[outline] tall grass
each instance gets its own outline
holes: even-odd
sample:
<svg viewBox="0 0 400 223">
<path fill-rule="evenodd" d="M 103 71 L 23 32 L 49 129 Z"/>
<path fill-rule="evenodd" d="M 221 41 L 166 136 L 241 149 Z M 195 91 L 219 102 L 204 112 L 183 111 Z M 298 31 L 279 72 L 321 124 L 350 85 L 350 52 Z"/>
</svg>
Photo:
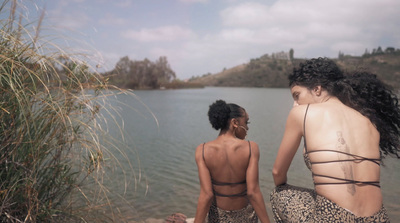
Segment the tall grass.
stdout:
<svg viewBox="0 0 400 223">
<path fill-rule="evenodd" d="M 109 87 L 99 75 L 92 71 L 87 64 L 71 57 L 60 49 L 45 41 L 41 42 L 39 32 L 44 13 L 35 24 L 22 24 L 23 19 L 18 12 L 17 0 L 11 1 L 7 0 L 0 5 L 0 14 L 9 13 L 8 18 L 0 20 L 0 209 L 0 222 L 54 222 L 89 221 L 96 217 L 95 209 L 104 211 L 105 205 L 112 214 L 107 218 L 97 216 L 102 221 L 115 221 L 113 209 L 107 197 L 109 191 L 102 186 L 102 175 L 106 157 L 112 157 L 104 142 L 101 128 L 98 122 L 99 111 L 102 109 L 99 98 L 104 89 Z M 89 183 L 96 185 L 89 193 L 83 188 Z M 85 89 L 91 89 L 91 93 L 87 94 Z M 50 46 L 55 50 L 51 51 L 46 47 Z"/>
</svg>

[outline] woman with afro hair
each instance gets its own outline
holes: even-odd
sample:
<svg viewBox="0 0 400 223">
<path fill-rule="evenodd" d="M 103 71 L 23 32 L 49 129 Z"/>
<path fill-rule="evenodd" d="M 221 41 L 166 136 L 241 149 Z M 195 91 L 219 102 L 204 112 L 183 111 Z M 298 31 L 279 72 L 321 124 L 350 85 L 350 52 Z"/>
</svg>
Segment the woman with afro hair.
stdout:
<svg viewBox="0 0 400 223">
<path fill-rule="evenodd" d="M 249 117 L 245 109 L 235 104 L 228 104 L 222 100 L 218 100 L 210 106 L 208 112 L 209 120 L 213 128 L 220 131 L 219 134 L 215 140 L 201 144 L 196 149 L 195 157 L 197 165 L 200 183 L 200 191 L 195 219 L 194 222 L 204 222 L 207 217 L 207 222 L 242 222 L 257 223 L 258 219 L 264 223 L 269 222 L 264 201 L 259 185 L 258 171 L 259 153 L 259 146 L 254 142 L 244 140 L 248 131 Z"/>
<path fill-rule="evenodd" d="M 271 204 L 276 222 L 389 222 L 388 216 L 384 207 L 380 185 L 380 170 L 383 158 L 387 155 L 393 155 L 399 158 L 400 144 L 400 112 L 397 96 L 373 74 L 366 72 L 358 72 L 345 75 L 332 60 L 325 58 L 318 58 L 308 60 L 301 64 L 289 76 L 289 84 L 294 102 L 294 105 L 288 116 L 284 134 L 273 168 L 272 172 L 276 188 L 271 194 Z M 287 184 L 287 175 L 290 165 L 302 139 L 304 144 L 303 154 L 306 165 L 311 172 L 315 189 L 301 188 Z"/>
</svg>

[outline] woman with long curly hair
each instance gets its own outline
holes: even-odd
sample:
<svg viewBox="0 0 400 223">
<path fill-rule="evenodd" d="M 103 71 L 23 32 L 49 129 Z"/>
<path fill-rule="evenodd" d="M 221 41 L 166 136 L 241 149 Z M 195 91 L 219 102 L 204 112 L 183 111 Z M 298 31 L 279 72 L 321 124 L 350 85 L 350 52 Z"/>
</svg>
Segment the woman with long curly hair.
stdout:
<svg viewBox="0 0 400 223">
<path fill-rule="evenodd" d="M 288 116 L 284 134 L 272 171 L 276 188 L 271 194 L 271 203 L 275 220 L 279 222 L 389 222 L 388 216 L 384 207 L 380 185 L 380 169 L 383 158 L 387 155 L 393 155 L 399 158 L 400 144 L 400 110 L 397 96 L 373 74 L 366 72 L 360 72 L 346 75 L 332 60 L 325 58 L 309 59 L 297 67 L 289 77 L 289 83 L 294 101 L 294 105 Z M 306 164 L 311 171 L 315 189 L 308 189 L 294 186 L 287 184 L 287 172 L 302 139 L 304 144 L 303 156 Z"/>
<path fill-rule="evenodd" d="M 255 142 L 244 140 L 248 130 L 249 116 L 244 108 L 232 103 L 229 104 L 222 100 L 218 100 L 210 106 L 208 112 L 209 120 L 213 128 L 220 131 L 216 139 L 209 142 L 200 144 L 196 150 L 195 157 L 198 169 L 200 184 L 200 192 L 196 214 L 194 222 L 204 222 L 206 218 L 209 223 L 231 222 L 232 223 L 238 222 L 257 223 L 259 219 L 262 223 L 269 223 L 264 201 L 259 185 L 259 173 L 258 164 L 260 155 L 258 146 Z"/>
</svg>

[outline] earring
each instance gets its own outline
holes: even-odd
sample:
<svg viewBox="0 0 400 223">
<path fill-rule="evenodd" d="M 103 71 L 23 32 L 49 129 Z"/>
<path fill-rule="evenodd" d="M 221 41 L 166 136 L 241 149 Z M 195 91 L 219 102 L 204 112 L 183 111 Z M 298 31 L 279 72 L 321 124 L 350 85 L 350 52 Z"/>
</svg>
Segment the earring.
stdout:
<svg viewBox="0 0 400 223">
<path fill-rule="evenodd" d="M 238 138 L 236 134 L 236 129 L 237 131 L 238 127 L 234 127 L 234 137 L 238 139 L 241 139 L 239 138 Z"/>
<path fill-rule="evenodd" d="M 234 134 L 235 138 L 243 140 L 246 138 L 247 133 L 247 129 L 242 126 L 237 126 L 239 127 L 235 127 L 234 132 Z M 244 138 L 242 139 L 236 136 L 236 131 L 238 128 L 242 128 L 245 132 L 246 134 Z"/>
</svg>

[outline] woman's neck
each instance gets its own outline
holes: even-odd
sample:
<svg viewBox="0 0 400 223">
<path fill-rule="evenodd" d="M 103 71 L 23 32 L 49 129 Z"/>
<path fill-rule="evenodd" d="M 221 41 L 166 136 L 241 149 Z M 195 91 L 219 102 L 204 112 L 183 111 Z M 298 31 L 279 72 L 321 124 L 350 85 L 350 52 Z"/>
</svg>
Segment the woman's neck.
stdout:
<svg viewBox="0 0 400 223">
<path fill-rule="evenodd" d="M 326 91 L 322 91 L 320 98 L 319 96 L 319 101 L 317 102 L 322 103 L 330 101 L 341 101 L 335 96 L 331 95 Z"/>
</svg>

